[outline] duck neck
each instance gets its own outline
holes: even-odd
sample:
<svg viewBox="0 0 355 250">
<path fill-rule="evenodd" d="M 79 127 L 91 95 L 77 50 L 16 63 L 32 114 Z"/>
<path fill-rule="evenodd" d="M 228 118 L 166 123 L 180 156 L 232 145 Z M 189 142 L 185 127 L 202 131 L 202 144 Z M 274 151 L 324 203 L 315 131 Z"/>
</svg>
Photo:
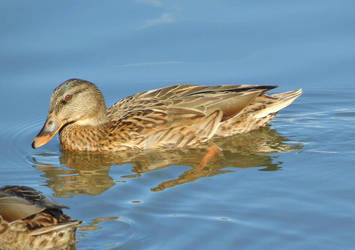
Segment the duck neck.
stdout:
<svg viewBox="0 0 355 250">
<path fill-rule="evenodd" d="M 76 121 L 73 123 L 80 126 L 99 126 L 108 122 L 109 120 L 107 115 L 107 111 L 105 103 L 102 96 L 97 104 L 96 104 L 95 108 L 90 109 L 86 114 Z"/>
<path fill-rule="evenodd" d="M 99 126 L 104 124 L 108 122 L 109 120 L 106 114 L 106 112 L 99 112 L 94 116 L 88 117 L 75 122 L 76 125 L 85 126 Z"/>
</svg>

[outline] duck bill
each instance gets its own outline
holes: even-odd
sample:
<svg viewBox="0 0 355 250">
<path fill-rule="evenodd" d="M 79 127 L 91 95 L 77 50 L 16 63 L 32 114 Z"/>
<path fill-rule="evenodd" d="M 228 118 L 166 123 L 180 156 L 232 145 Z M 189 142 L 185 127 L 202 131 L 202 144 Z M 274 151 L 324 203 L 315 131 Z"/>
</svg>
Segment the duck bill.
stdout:
<svg viewBox="0 0 355 250">
<path fill-rule="evenodd" d="M 32 143 L 32 147 L 35 148 L 41 147 L 42 146 L 49 142 L 54 136 L 62 127 L 65 124 L 54 117 L 48 117 L 42 129 L 41 130 L 34 139 Z"/>
</svg>

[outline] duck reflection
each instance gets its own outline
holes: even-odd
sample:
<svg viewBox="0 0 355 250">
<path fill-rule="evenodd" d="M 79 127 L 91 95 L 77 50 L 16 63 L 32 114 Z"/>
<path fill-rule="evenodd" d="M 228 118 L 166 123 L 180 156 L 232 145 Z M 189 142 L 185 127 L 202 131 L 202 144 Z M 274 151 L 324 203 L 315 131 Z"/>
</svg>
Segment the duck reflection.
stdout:
<svg viewBox="0 0 355 250">
<path fill-rule="evenodd" d="M 116 182 L 110 177 L 109 172 L 112 165 L 119 165 L 128 164 L 132 165 L 132 175 L 120 176 L 123 178 L 139 177 L 144 173 L 176 165 L 188 166 L 192 168 L 186 171 L 175 179 L 169 180 L 163 180 L 158 186 L 150 188 L 153 191 L 160 191 L 170 187 L 194 181 L 200 178 L 225 173 L 232 172 L 231 168 L 239 168 L 264 167 L 260 170 L 269 171 L 278 170 L 282 162 L 277 161 L 277 156 L 271 153 L 286 152 L 302 148 L 300 144 L 293 144 L 287 143 L 289 140 L 279 134 L 274 130 L 267 127 L 248 133 L 226 138 L 215 139 L 212 143 L 204 145 L 199 148 L 187 149 L 178 149 L 162 151 L 154 151 L 120 152 L 119 154 L 77 153 L 63 151 L 60 158 L 60 162 L 69 168 L 58 167 L 51 165 L 45 165 L 35 164 L 36 168 L 44 172 L 44 176 L 48 178 L 48 186 L 52 188 L 55 192 L 55 196 L 66 197 L 78 194 L 85 194 L 96 195 L 101 193 L 113 186 Z M 211 148 L 218 149 L 211 153 Z"/>
<path fill-rule="evenodd" d="M 44 173 L 43 177 L 48 178 L 47 185 L 54 190 L 54 196 L 59 197 L 71 197 L 78 194 L 96 195 L 100 194 L 114 185 L 114 180 L 110 177 L 109 172 L 112 163 L 106 166 L 102 163 L 94 165 L 92 161 L 88 164 L 84 164 L 86 160 L 90 160 L 90 158 L 77 155 L 71 155 L 72 157 L 73 162 L 79 162 L 76 164 L 68 164 L 61 156 L 61 162 L 69 167 L 69 169 L 67 169 L 53 165 L 35 165 L 36 168 Z"/>
</svg>

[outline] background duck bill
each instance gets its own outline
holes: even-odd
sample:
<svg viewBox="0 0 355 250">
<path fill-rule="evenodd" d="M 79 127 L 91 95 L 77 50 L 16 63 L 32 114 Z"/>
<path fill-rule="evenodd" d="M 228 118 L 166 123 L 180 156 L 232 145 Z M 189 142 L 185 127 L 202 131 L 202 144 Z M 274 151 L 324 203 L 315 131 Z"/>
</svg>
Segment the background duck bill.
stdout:
<svg viewBox="0 0 355 250">
<path fill-rule="evenodd" d="M 34 139 L 32 143 L 32 147 L 35 148 L 41 147 L 42 146 L 49 142 L 52 138 L 59 130 L 62 126 L 62 123 L 55 119 L 47 119 L 43 127 L 36 137 Z"/>
</svg>

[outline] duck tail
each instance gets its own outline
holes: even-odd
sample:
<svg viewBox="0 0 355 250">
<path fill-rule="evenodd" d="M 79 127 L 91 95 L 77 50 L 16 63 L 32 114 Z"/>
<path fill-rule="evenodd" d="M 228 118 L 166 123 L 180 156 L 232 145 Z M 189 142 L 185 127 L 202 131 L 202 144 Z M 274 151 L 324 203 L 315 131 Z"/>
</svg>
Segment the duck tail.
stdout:
<svg viewBox="0 0 355 250">
<path fill-rule="evenodd" d="M 297 98 L 302 94 L 302 89 L 298 89 L 298 90 L 291 91 L 273 94 L 268 96 L 271 100 L 266 106 L 266 107 L 262 109 L 255 113 L 255 118 L 260 118 L 268 116 L 269 114 L 276 113 L 282 109 L 288 106 Z"/>
</svg>

